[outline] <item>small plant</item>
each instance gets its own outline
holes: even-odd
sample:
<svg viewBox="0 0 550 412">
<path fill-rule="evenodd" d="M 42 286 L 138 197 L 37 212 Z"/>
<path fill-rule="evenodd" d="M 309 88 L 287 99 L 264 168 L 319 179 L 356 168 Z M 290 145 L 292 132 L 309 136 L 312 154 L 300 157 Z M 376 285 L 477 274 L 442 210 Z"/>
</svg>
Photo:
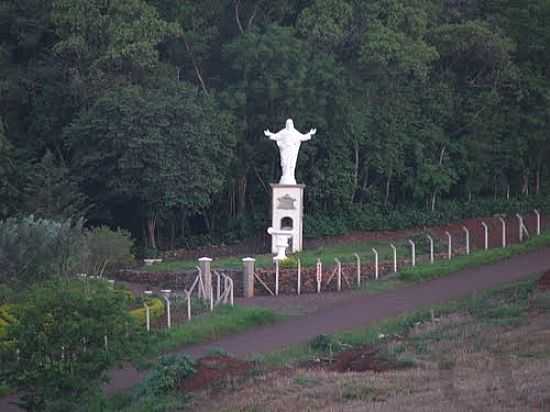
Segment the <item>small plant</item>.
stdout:
<svg viewBox="0 0 550 412">
<path fill-rule="evenodd" d="M 143 392 L 148 393 L 152 393 L 156 395 L 161 395 L 173 392 L 182 384 L 184 380 L 196 372 L 196 366 L 195 362 L 185 355 L 171 355 L 161 357 L 158 364 L 141 385 Z"/>
<path fill-rule="evenodd" d="M 298 263 L 297 257 L 295 256 L 289 256 L 285 259 L 280 261 L 279 263 L 279 267 L 285 269 L 289 269 L 296 268 Z"/>
<path fill-rule="evenodd" d="M 313 350 L 326 353 L 327 352 L 333 352 L 338 351 L 342 349 L 342 343 L 333 336 L 327 335 L 319 335 L 312 340 L 309 345 Z"/>
<path fill-rule="evenodd" d="M 223 348 L 217 347 L 212 347 L 214 348 L 209 348 L 207 352 L 207 356 L 215 356 L 213 357 L 220 356 L 228 356 L 228 354 Z"/>
</svg>

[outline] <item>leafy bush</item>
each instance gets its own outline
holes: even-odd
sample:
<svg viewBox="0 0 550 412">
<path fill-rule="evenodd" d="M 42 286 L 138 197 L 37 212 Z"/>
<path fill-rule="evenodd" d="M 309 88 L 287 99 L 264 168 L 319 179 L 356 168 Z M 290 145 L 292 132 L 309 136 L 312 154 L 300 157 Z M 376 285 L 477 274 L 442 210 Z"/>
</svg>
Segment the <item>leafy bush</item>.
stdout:
<svg viewBox="0 0 550 412">
<path fill-rule="evenodd" d="M 74 221 L 70 219 L 63 222 L 57 222 L 45 219 L 36 219 L 32 216 L 21 218 L 11 218 L 0 222 L 0 279 L 0 283 L 10 284 L 18 288 L 27 287 L 38 281 L 42 281 L 57 275 L 69 275 L 79 264 L 84 242 L 82 229 L 83 220 Z"/>
<path fill-rule="evenodd" d="M 165 309 L 165 305 L 162 299 L 156 298 L 146 299 L 147 306 L 150 308 L 150 314 L 151 320 L 160 318 L 164 313 Z M 143 324 L 146 322 L 146 311 L 145 306 L 137 309 L 130 311 L 130 315 L 139 322 Z"/>
<path fill-rule="evenodd" d="M 10 386 L 15 389 L 24 408 L 30 411 L 38 411 L 55 409 L 74 410 L 67 402 L 75 406 L 92 394 L 98 391 L 107 371 L 120 360 L 129 358 L 141 342 L 139 329 L 128 313 L 125 296 L 102 281 L 55 280 L 33 286 L 26 295 L 24 301 L 16 306 L 14 316 L 17 320 L 8 326 L 6 336 L 0 339 L 0 355 L 3 367 L 0 372 L 0 381 L 9 382 Z M 20 351 L 16 356 L 15 347 Z"/>
<path fill-rule="evenodd" d="M 86 251 L 86 255 L 83 261 L 84 272 L 95 275 L 101 276 L 106 272 L 115 270 L 127 265 L 131 264 L 134 258 L 131 251 L 135 244 L 127 231 L 118 230 L 114 231 L 105 226 L 101 226 L 94 229 L 86 231 L 85 235 Z"/>
<path fill-rule="evenodd" d="M 494 215 L 498 213 L 510 214 L 530 212 L 534 209 L 538 209 L 542 211 L 550 211 L 550 197 L 544 197 L 540 196 L 521 199 L 513 199 L 507 200 L 481 199 L 472 202 L 444 201 L 440 202 L 438 207 L 434 212 L 424 207 L 415 207 L 411 205 L 395 209 L 385 208 L 380 205 L 353 205 L 335 212 L 310 214 L 304 214 L 304 237 L 313 238 L 346 234 L 352 231 L 367 231 L 398 230 L 416 226 L 427 226 L 450 223 L 468 218 Z"/>
<path fill-rule="evenodd" d="M 142 385 L 144 391 L 159 395 L 165 394 L 176 390 L 183 382 L 186 378 L 192 375 L 196 372 L 194 361 L 184 355 L 171 355 L 161 357 L 158 364 L 146 378 Z"/>
</svg>

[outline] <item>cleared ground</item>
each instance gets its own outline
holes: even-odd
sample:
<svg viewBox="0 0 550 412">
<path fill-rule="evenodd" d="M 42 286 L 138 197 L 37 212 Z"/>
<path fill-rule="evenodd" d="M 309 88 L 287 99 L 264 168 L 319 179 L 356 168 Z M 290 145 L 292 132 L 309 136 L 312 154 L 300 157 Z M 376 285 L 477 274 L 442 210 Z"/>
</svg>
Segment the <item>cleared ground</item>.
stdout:
<svg viewBox="0 0 550 412">
<path fill-rule="evenodd" d="M 259 366 L 251 367 L 249 377 L 229 377 L 215 382 L 206 390 L 195 392 L 189 410 L 198 411 L 363 411 L 412 411 L 496 411 L 511 410 L 550 411 L 550 291 L 544 290 L 533 280 L 522 282 L 471 298 L 459 303 L 438 307 L 432 312 L 418 313 L 369 333 L 362 331 L 325 340 L 324 345 L 343 345 L 344 351 L 340 354 L 321 346 L 295 352 L 290 351 L 270 360 L 287 365 L 269 368 Z M 366 343 L 346 350 L 345 342 L 359 343 L 362 339 Z"/>
</svg>

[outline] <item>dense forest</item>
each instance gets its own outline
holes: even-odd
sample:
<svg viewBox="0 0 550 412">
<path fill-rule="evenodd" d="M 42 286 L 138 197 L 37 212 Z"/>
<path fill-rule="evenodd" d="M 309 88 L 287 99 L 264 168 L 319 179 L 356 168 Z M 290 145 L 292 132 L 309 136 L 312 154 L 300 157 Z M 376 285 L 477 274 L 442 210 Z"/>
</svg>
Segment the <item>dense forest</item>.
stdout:
<svg viewBox="0 0 550 412">
<path fill-rule="evenodd" d="M 501 200 L 534 197 L 550 190 L 550 0 L 0 0 L 0 218 L 28 215 L 59 219 L 84 215 L 90 225 L 124 226 L 150 248 L 188 246 L 199 234 L 214 239 L 242 238 L 266 229 L 270 200 L 270 184 L 280 177 L 278 150 L 263 134 L 263 129 L 279 130 L 290 116 L 301 131 L 317 128 L 317 135 L 301 148 L 296 179 L 306 185 L 306 214 L 330 225 L 332 217 L 361 211 L 411 209 L 429 211 L 482 199 Z"/>
</svg>

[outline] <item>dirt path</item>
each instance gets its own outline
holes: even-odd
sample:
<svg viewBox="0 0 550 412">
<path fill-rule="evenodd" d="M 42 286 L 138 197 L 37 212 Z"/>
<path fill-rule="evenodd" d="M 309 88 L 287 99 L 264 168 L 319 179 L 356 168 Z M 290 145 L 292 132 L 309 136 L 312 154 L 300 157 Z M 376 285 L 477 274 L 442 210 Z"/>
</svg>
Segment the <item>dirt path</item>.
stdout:
<svg viewBox="0 0 550 412">
<path fill-rule="evenodd" d="M 305 342 L 319 334 L 328 334 L 355 328 L 364 327 L 374 322 L 406 312 L 412 311 L 427 305 L 439 304 L 506 283 L 524 278 L 534 273 L 550 270 L 550 247 L 488 266 L 461 271 L 449 276 L 376 295 L 358 294 L 350 294 L 347 300 L 334 299 L 334 303 L 327 306 L 321 306 L 318 311 L 301 317 L 258 329 L 254 329 L 238 335 L 230 336 L 208 344 L 186 347 L 180 352 L 196 357 L 204 356 L 211 348 L 220 348 L 237 357 L 244 357 L 259 353 L 269 352 L 286 346 Z M 106 386 L 106 392 L 112 393 L 127 389 L 138 383 L 144 375 L 133 368 L 126 368 L 113 371 L 111 383 Z M 17 411 L 5 403 L 9 399 L 5 398 L 0 401 L 0 410 L 4 412 Z M 302 297 L 284 297 L 297 303 Z"/>
</svg>

